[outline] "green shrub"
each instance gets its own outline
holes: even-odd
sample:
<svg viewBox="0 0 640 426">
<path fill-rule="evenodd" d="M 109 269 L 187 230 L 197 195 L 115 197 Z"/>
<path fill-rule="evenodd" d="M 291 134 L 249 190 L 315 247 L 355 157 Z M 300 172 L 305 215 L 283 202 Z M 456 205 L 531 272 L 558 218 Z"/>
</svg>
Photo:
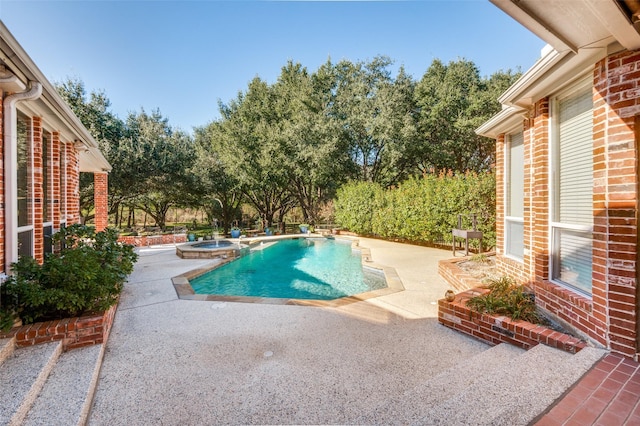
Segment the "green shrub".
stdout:
<svg viewBox="0 0 640 426">
<path fill-rule="evenodd" d="M 490 280 L 486 287 L 490 292 L 470 298 L 466 303 L 468 307 L 478 312 L 508 316 L 514 320 L 522 320 L 534 323 L 539 323 L 540 319 L 538 315 L 534 299 L 531 294 L 524 286 L 516 284 L 514 280 L 508 277 L 504 276 L 502 278 Z"/>
<path fill-rule="evenodd" d="M 372 220 L 374 212 L 380 208 L 384 201 L 384 193 L 382 188 L 378 184 L 367 182 L 351 182 L 338 189 L 335 205 L 335 213 L 336 223 L 342 227 L 359 234 L 368 235 L 373 234 Z"/>
<path fill-rule="evenodd" d="M 133 246 L 117 243 L 118 232 L 112 229 L 95 233 L 94 228 L 78 225 L 72 225 L 57 232 L 53 237 L 54 246 L 60 248 L 57 252 L 46 256 L 42 266 L 30 257 L 22 257 L 13 266 L 14 273 L 5 284 L 0 287 L 0 322 L 6 328 L 16 315 L 26 324 L 41 321 L 79 316 L 88 313 L 104 311 L 117 302 L 125 280 L 132 271 L 137 255 L 133 250 Z"/>
<path fill-rule="evenodd" d="M 342 227 L 359 234 L 368 235 L 375 235 L 385 238 L 399 238 L 410 241 L 423 242 L 443 242 L 448 244 L 452 242 L 451 230 L 457 226 L 459 213 L 463 216 L 463 228 L 470 229 L 472 225 L 470 215 L 476 213 L 477 229 L 483 232 L 484 250 L 495 245 L 495 173 L 468 173 L 464 174 L 442 173 L 440 175 L 428 174 L 421 178 L 411 178 L 397 187 L 385 190 L 376 184 L 360 182 L 347 184 L 339 189 L 335 207 L 336 222 Z M 477 247 L 478 241 L 473 239 L 470 243 L 472 247 Z"/>
</svg>

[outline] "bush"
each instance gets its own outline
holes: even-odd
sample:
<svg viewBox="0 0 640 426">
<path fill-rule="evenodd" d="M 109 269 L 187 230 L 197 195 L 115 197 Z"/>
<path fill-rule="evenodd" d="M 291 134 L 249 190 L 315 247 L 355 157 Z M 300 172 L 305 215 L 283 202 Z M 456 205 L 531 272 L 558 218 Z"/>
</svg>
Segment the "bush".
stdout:
<svg viewBox="0 0 640 426">
<path fill-rule="evenodd" d="M 483 242 L 485 248 L 495 245 L 495 220 L 496 198 L 495 173 L 468 173 L 464 174 L 442 173 L 438 175 L 428 174 L 421 178 L 411 178 L 395 188 L 384 190 L 376 184 L 359 182 L 345 185 L 339 189 L 335 206 L 336 222 L 341 226 L 358 234 L 379 236 L 385 238 L 398 238 L 410 241 L 436 243 L 452 243 L 451 230 L 456 227 L 458 214 L 463 215 L 463 227 L 467 229 L 471 228 L 470 214 L 476 213 L 478 230 L 483 232 Z M 471 244 L 477 246 L 477 240 L 471 240 Z"/>
<path fill-rule="evenodd" d="M 470 298 L 467 302 L 467 306 L 476 311 L 482 313 L 495 314 L 508 316 L 514 320 L 522 320 L 534 323 L 539 323 L 540 319 L 538 315 L 533 294 L 523 286 L 516 284 L 514 280 L 505 276 L 498 279 L 490 280 L 486 287 L 490 292 Z"/>
<path fill-rule="evenodd" d="M 367 182 L 351 182 L 341 187 L 337 192 L 337 198 L 335 202 L 335 214 L 336 222 L 341 226 L 351 231 L 359 234 L 368 235 L 373 234 L 373 230 L 372 221 L 374 212 L 381 208 L 384 201 L 384 191 L 378 184 Z"/>
<path fill-rule="evenodd" d="M 17 316 L 26 324 L 35 322 L 79 316 L 85 314 L 104 311 L 117 302 L 120 293 L 127 276 L 132 272 L 137 256 L 131 245 L 117 243 L 118 233 L 113 229 L 97 232 L 92 228 L 80 225 L 73 225 L 62 229 L 53 236 L 54 246 L 60 249 L 55 253 L 47 255 L 42 265 L 28 257 L 23 257 L 13 265 L 14 274 L 0 289 L 0 326 L 6 328 L 12 324 L 13 318 Z"/>
</svg>

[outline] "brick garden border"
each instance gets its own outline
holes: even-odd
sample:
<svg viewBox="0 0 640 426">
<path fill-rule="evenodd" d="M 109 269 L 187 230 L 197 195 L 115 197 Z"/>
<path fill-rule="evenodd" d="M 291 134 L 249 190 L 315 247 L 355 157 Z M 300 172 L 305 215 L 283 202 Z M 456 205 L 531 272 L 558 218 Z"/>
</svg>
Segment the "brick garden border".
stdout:
<svg viewBox="0 0 640 426">
<path fill-rule="evenodd" d="M 118 304 L 115 304 L 102 314 L 70 318 L 31 324 L 13 328 L 8 333 L 0 333 L 0 338 L 8 338 L 15 337 L 15 342 L 18 347 L 24 347 L 54 341 L 62 340 L 63 350 L 66 351 L 77 348 L 103 343 L 107 341 L 115 316 Z"/>
<path fill-rule="evenodd" d="M 459 267 L 457 263 L 468 259 L 468 257 L 440 260 L 438 267 L 439 275 L 459 292 L 451 303 L 445 299 L 438 300 L 438 321 L 445 326 L 474 337 L 493 345 L 501 343 L 508 343 L 525 349 L 529 349 L 541 343 L 572 353 L 576 353 L 588 345 L 585 341 L 540 325 L 518 320 L 518 322 L 504 316 L 497 316 L 473 311 L 466 306 L 466 301 L 472 297 L 489 291 L 481 287 L 482 283 Z"/>
<path fill-rule="evenodd" d="M 136 246 L 137 247 L 143 247 L 152 245 L 165 244 L 183 243 L 187 242 L 187 233 L 180 233 L 178 234 L 163 234 L 143 236 L 119 236 L 118 241 L 124 243 Z"/>
</svg>

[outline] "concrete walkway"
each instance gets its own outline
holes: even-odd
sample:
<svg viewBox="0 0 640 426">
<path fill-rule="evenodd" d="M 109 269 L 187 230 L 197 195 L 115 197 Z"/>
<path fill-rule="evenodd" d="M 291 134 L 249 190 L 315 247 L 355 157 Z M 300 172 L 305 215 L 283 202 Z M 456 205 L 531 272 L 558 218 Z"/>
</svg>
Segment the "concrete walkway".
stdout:
<svg viewBox="0 0 640 426">
<path fill-rule="evenodd" d="M 372 258 L 378 263 L 395 267 L 406 288 L 404 292 L 336 308 L 179 300 L 171 283 L 171 277 L 205 265 L 211 261 L 178 259 L 173 248 L 142 249 L 139 261 L 124 290 L 106 351 L 89 425 L 198 424 L 313 424 L 346 423 L 389 398 L 488 348 L 485 344 L 452 331 L 437 323 L 437 299 L 442 297 L 448 286 L 437 274 L 437 260 L 450 256 L 448 251 L 361 239 L 361 245 L 371 249 Z"/>
<path fill-rule="evenodd" d="M 405 291 L 334 308 L 303 306 L 179 300 L 169 278 L 208 264 L 209 260 L 179 260 L 173 248 L 159 247 L 141 250 L 140 259 L 124 290 L 106 351 L 89 423 L 93 425 L 299 424 L 357 424 L 381 407 L 443 372 L 456 370 L 468 360 L 486 351 L 490 346 L 444 327 L 437 322 L 437 301 L 449 287 L 437 274 L 437 260 L 451 257 L 448 251 L 361 238 L 361 246 L 370 248 L 373 262 L 395 268 L 405 287 Z"/>
</svg>

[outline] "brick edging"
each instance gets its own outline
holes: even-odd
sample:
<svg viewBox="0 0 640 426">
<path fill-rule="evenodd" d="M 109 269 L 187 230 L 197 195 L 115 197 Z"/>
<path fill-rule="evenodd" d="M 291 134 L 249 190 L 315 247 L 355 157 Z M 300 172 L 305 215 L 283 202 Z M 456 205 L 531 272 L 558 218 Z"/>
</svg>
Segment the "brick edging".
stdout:
<svg viewBox="0 0 640 426">
<path fill-rule="evenodd" d="M 472 297 L 489 291 L 481 288 L 476 288 L 457 294 L 454 300 L 450 302 L 444 299 L 438 300 L 438 320 L 441 324 L 494 345 L 501 343 L 508 343 L 527 350 L 540 343 L 575 354 L 588 345 L 585 341 L 540 325 L 519 320 L 515 321 L 508 317 L 475 312 L 466 306 L 466 301 Z"/>
<path fill-rule="evenodd" d="M 117 241 L 127 244 L 133 245 L 136 247 L 143 247 L 153 245 L 166 244 L 183 243 L 187 242 L 187 233 L 181 233 L 179 234 L 167 234 L 143 236 L 119 236 Z"/>
<path fill-rule="evenodd" d="M 0 333 L 0 338 L 15 337 L 15 342 L 18 347 L 24 347 L 49 342 L 61 340 L 64 351 L 106 342 L 112 327 L 117 307 L 116 303 L 107 310 L 101 314 L 78 317 L 42 322 L 15 327 L 6 333 Z"/>
</svg>

